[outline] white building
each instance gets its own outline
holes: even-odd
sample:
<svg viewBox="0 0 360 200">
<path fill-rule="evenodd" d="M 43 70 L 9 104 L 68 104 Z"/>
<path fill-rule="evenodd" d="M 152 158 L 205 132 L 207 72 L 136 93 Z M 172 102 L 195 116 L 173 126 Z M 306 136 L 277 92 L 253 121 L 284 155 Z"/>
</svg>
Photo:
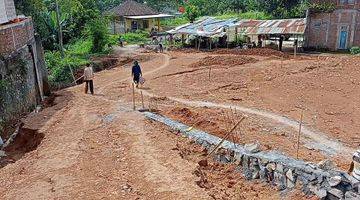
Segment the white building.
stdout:
<svg viewBox="0 0 360 200">
<path fill-rule="evenodd" d="M 0 24 L 6 23 L 16 18 L 16 12 L 14 2 L 13 0 L 0 0 Z"/>
</svg>

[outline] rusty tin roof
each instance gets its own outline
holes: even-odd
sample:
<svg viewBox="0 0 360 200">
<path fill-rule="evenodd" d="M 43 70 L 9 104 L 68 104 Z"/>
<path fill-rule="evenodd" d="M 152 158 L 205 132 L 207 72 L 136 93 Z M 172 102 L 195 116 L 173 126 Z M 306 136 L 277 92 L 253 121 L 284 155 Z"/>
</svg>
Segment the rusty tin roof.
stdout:
<svg viewBox="0 0 360 200">
<path fill-rule="evenodd" d="M 239 21 L 237 26 L 239 31 L 240 32 L 246 35 L 252 35 L 273 34 L 304 34 L 306 27 L 306 18 L 300 18 L 296 19 L 289 19 L 267 20 L 241 20 Z"/>
</svg>

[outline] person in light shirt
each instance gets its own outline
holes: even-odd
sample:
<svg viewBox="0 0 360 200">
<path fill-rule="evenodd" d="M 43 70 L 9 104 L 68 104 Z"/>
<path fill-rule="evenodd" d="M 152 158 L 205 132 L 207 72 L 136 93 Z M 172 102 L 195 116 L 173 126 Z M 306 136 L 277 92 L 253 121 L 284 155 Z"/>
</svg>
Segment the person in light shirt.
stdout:
<svg viewBox="0 0 360 200">
<path fill-rule="evenodd" d="M 92 66 L 89 63 L 84 70 L 84 74 L 85 90 L 85 94 L 87 94 L 90 87 L 90 91 L 93 96 L 94 92 L 94 88 L 93 83 L 94 74 Z"/>
</svg>

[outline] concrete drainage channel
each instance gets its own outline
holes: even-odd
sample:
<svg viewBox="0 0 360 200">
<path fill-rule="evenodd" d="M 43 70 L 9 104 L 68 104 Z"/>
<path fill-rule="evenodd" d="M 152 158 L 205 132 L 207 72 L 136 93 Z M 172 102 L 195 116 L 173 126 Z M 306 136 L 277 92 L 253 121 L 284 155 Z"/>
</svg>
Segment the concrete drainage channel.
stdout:
<svg viewBox="0 0 360 200">
<path fill-rule="evenodd" d="M 261 179 L 276 185 L 281 190 L 292 189 L 300 186 L 305 194 L 314 194 L 321 199 L 332 199 L 360 200 L 360 182 L 345 172 L 336 170 L 329 167 L 326 162 L 320 165 L 305 162 L 301 160 L 297 160 L 275 151 L 266 152 L 262 151 L 257 152 L 238 144 L 235 144 L 229 141 L 225 141 L 221 146 L 224 151 L 215 155 L 215 159 L 221 162 L 238 164 L 243 174 L 248 180 L 255 179 Z M 206 148 L 209 150 L 221 142 L 221 138 L 212 135 L 205 132 L 193 129 L 191 131 L 188 126 L 160 115 L 149 112 L 144 112 L 145 116 L 150 119 L 164 124 Z"/>
</svg>

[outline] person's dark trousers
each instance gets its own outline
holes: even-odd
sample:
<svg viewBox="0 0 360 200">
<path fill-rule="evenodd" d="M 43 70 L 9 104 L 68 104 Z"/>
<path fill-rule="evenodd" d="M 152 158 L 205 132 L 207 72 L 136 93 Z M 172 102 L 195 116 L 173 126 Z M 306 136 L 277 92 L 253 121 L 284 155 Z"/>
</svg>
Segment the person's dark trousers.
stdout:
<svg viewBox="0 0 360 200">
<path fill-rule="evenodd" d="M 87 80 L 89 81 L 85 81 L 85 92 L 87 95 L 88 91 L 88 90 L 90 86 L 90 90 L 91 94 L 94 94 L 93 81 L 94 80 Z"/>
</svg>

